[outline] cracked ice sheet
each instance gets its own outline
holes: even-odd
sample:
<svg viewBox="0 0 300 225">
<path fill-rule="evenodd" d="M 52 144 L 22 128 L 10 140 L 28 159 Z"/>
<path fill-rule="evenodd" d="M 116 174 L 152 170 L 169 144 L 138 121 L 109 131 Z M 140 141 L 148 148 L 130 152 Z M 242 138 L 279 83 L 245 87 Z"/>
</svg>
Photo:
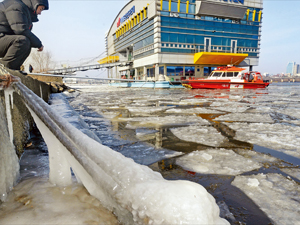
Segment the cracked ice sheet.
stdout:
<svg viewBox="0 0 300 225">
<path fill-rule="evenodd" d="M 300 147 L 299 145 L 300 141 L 300 137 L 299 135 L 300 131 L 300 127 L 278 124 L 253 123 L 224 123 L 232 129 L 236 131 L 235 139 L 242 141 L 245 141 L 250 143 L 277 150 L 296 157 L 300 157 Z"/>
<path fill-rule="evenodd" d="M 287 108 L 279 110 L 276 111 L 279 113 L 281 113 L 289 116 L 292 117 L 299 119 L 300 119 L 300 115 L 299 111 L 300 109 L 298 108 L 296 108 L 292 107 L 294 108 Z"/>
<path fill-rule="evenodd" d="M 274 224 L 287 224 L 300 225 L 300 187 L 296 182 L 289 179 L 279 174 L 257 174 L 259 175 L 243 176 L 237 176 L 232 183 L 232 184 L 240 189 L 250 198 L 267 214 L 269 218 L 273 220 Z"/>
<path fill-rule="evenodd" d="M 284 173 L 288 173 L 287 174 L 300 180 L 300 169 L 298 168 L 281 168 L 281 172 L 282 170 Z"/>
<path fill-rule="evenodd" d="M 260 168 L 262 164 L 250 159 L 237 154 L 231 150 L 221 149 L 217 150 L 213 149 L 209 149 L 211 150 L 197 151 L 193 152 L 176 159 L 176 164 L 180 166 L 189 171 L 205 174 L 215 174 L 230 175 L 234 176 L 237 175 Z"/>
<path fill-rule="evenodd" d="M 225 112 L 239 113 L 244 112 L 249 109 L 251 105 L 244 103 L 235 102 L 229 101 L 223 102 L 225 101 L 217 101 L 219 102 L 214 102 L 209 106 L 213 109 Z"/>
<path fill-rule="evenodd" d="M 127 108 L 130 112 L 131 113 L 135 115 L 139 115 L 152 114 L 164 111 L 170 108 L 171 107 L 127 107 Z"/>
<path fill-rule="evenodd" d="M 219 145 L 228 139 L 225 137 L 213 127 L 209 126 L 205 126 L 193 125 L 192 126 L 182 127 L 170 129 L 173 134 L 180 139 L 186 141 L 199 143 L 205 145 L 216 147 L 221 146 Z"/>
<path fill-rule="evenodd" d="M 169 113 L 176 114 L 174 113 L 183 114 L 220 114 L 224 113 L 216 110 L 209 109 L 205 107 L 197 107 L 199 108 L 182 109 L 175 108 L 169 109 L 164 113 Z"/>
<path fill-rule="evenodd" d="M 243 122 L 253 122 L 272 123 L 274 122 L 270 116 L 271 115 L 266 114 L 248 113 L 230 113 L 232 114 L 228 114 L 220 116 L 214 119 L 216 121 L 226 121 Z"/>
<path fill-rule="evenodd" d="M 166 116 L 164 117 L 146 117 L 126 118 L 117 118 L 116 121 L 124 122 L 127 121 L 127 123 L 126 128 L 131 129 L 135 129 L 141 127 L 154 127 L 171 126 L 182 125 L 195 124 L 195 123 L 203 125 L 208 125 L 209 123 L 208 121 L 196 116 L 188 116 L 190 117 L 184 116 Z"/>
</svg>

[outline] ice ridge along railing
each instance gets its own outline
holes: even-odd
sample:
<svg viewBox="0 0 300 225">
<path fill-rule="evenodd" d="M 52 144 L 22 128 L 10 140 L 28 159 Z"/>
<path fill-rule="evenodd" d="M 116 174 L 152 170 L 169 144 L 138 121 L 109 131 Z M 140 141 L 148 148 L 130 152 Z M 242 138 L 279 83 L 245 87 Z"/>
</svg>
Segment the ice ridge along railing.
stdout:
<svg viewBox="0 0 300 225">
<path fill-rule="evenodd" d="M 71 170 L 73 171 L 78 182 L 82 183 L 91 194 L 100 200 L 105 207 L 114 212 L 122 224 L 229 224 L 226 220 L 219 217 L 219 209 L 213 197 L 201 185 L 188 181 L 168 181 L 163 178 L 160 173 L 152 171 L 149 167 L 137 164 L 131 159 L 120 154 L 92 139 L 74 127 L 61 117 L 46 103 L 20 82 L 13 84 L 14 89 L 22 98 L 33 117 L 48 147 L 49 155 L 49 166 L 50 168 L 49 179 L 53 184 L 64 186 L 72 184 Z"/>
</svg>

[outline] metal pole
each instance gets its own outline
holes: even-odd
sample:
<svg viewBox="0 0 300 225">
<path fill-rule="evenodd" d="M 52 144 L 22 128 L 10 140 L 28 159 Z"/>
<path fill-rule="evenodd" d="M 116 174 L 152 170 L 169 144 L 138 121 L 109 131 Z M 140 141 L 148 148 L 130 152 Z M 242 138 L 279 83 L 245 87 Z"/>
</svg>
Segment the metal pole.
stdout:
<svg viewBox="0 0 300 225">
<path fill-rule="evenodd" d="M 48 74 L 38 73 L 29 73 L 28 75 L 46 76 L 57 77 L 68 78 L 85 79 L 103 80 L 110 80 L 121 81 L 125 81 L 142 82 L 155 82 L 153 81 L 138 80 L 130 79 L 124 79 L 108 78 L 99 78 L 83 77 L 79 77 L 67 75 Z"/>
</svg>

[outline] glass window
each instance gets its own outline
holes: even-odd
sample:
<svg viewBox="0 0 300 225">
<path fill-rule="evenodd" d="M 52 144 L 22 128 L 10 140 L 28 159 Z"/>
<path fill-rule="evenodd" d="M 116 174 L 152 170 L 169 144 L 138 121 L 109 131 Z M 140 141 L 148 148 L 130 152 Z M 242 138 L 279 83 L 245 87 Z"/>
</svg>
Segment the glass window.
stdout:
<svg viewBox="0 0 300 225">
<path fill-rule="evenodd" d="M 147 76 L 150 77 L 154 77 L 155 76 L 155 72 L 154 68 L 149 68 L 151 69 L 147 69 Z"/>
<path fill-rule="evenodd" d="M 191 66 L 192 67 L 186 66 L 185 69 L 185 76 L 194 76 L 195 74 L 195 67 Z"/>
<path fill-rule="evenodd" d="M 195 5 L 191 5 L 190 3 L 189 8 L 189 14 L 195 14 Z"/>
<path fill-rule="evenodd" d="M 186 35 L 186 43 L 195 43 L 194 40 L 194 35 Z"/>
<path fill-rule="evenodd" d="M 180 12 L 185 13 L 186 11 L 186 4 L 184 3 L 180 3 Z"/>
<path fill-rule="evenodd" d="M 166 33 L 162 33 L 161 36 L 161 41 L 164 42 L 169 42 L 170 38 L 170 35 Z"/>
<path fill-rule="evenodd" d="M 173 66 L 167 66 L 167 76 L 175 76 L 175 67 Z"/>
<path fill-rule="evenodd" d="M 162 10 L 167 11 L 169 11 L 169 1 L 163 1 L 163 5 Z"/>
<path fill-rule="evenodd" d="M 227 72 L 227 77 L 233 77 L 234 75 L 234 73 L 232 72 Z"/>
<path fill-rule="evenodd" d="M 160 66 L 162 67 L 159 67 L 159 74 L 164 75 L 164 66 Z"/>
<path fill-rule="evenodd" d="M 223 72 L 215 72 L 211 75 L 214 77 L 221 77 Z"/>
<path fill-rule="evenodd" d="M 170 42 L 178 42 L 178 35 L 173 33 L 171 33 L 170 36 Z"/>
<path fill-rule="evenodd" d="M 178 3 L 176 2 L 171 2 L 171 11 L 173 12 L 177 12 L 178 11 L 177 6 Z"/>
<path fill-rule="evenodd" d="M 178 76 L 182 76 L 183 74 L 183 67 L 179 66 L 180 67 L 175 67 L 175 75 Z"/>
</svg>

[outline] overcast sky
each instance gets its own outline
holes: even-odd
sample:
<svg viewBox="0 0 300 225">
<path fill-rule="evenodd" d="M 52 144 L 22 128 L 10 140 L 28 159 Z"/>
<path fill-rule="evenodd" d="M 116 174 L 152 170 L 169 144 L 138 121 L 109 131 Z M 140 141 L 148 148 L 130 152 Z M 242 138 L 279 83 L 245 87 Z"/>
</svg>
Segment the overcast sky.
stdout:
<svg viewBox="0 0 300 225">
<path fill-rule="evenodd" d="M 101 55 L 105 50 L 105 46 L 104 37 L 118 13 L 128 1 L 122 0 L 95 0 L 91 1 L 85 0 L 49 0 L 50 10 L 44 11 L 39 17 L 40 21 L 34 24 L 33 31 L 42 41 L 46 51 L 51 52 L 54 60 L 60 63 L 73 63 L 87 61 L 94 58 L 100 59 L 103 55 Z M 294 61 L 300 65 L 300 1 L 296 0 L 292 1 L 284 0 L 264 0 L 263 18 L 261 50 L 259 66 L 253 68 L 263 73 L 268 72 L 272 74 L 285 72 L 288 62 Z M 148 0 L 143 0 L 146 4 Z"/>
</svg>

